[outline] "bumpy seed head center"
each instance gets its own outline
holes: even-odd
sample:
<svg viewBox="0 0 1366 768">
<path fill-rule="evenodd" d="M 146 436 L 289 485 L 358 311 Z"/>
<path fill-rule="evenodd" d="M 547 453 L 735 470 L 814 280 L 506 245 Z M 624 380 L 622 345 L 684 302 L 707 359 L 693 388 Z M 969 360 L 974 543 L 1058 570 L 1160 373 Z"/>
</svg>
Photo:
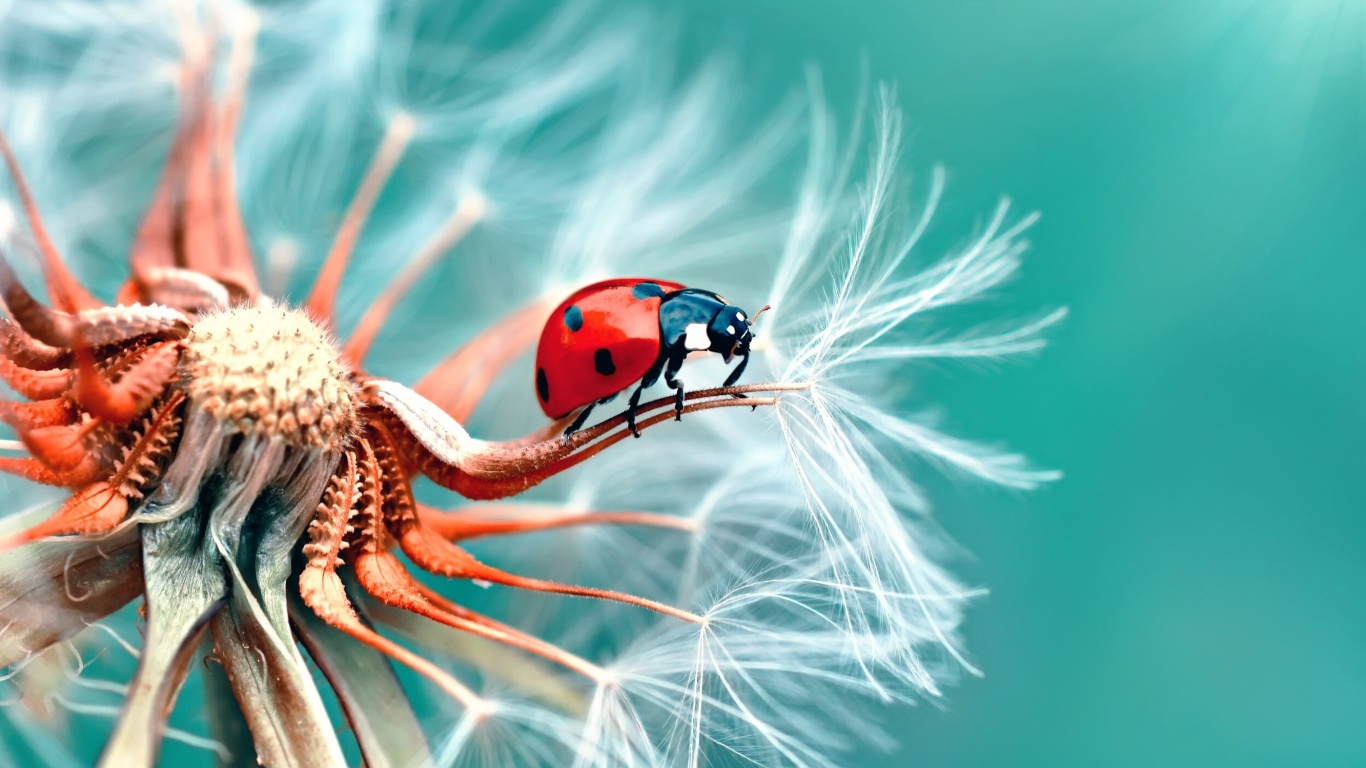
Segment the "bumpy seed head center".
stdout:
<svg viewBox="0 0 1366 768">
<path fill-rule="evenodd" d="M 180 369 L 193 407 L 202 410 L 230 429 L 240 433 L 283 438 L 289 445 L 336 449 L 358 426 L 356 395 L 347 367 L 329 336 L 302 312 L 282 306 L 234 308 L 203 317 L 193 326 L 186 341 L 187 350 Z"/>
</svg>

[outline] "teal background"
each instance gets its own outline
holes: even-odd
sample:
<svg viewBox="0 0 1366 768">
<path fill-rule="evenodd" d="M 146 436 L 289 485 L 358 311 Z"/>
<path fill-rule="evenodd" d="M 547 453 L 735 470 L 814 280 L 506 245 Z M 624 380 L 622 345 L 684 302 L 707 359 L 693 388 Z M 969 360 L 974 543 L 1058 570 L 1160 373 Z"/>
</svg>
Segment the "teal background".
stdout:
<svg viewBox="0 0 1366 768">
<path fill-rule="evenodd" d="M 1038 309 L 1066 305 L 1073 312 L 1041 356 L 991 368 L 927 367 L 917 373 L 913 407 L 942 404 L 953 434 L 999 441 L 1067 474 L 1063 480 L 1034 494 L 1009 493 L 926 474 L 940 521 L 965 551 L 951 570 L 992 593 L 971 608 L 964 632 L 972 658 L 987 674 L 950 687 L 944 700 L 889 713 L 883 724 L 903 746 L 895 753 L 868 752 L 851 763 L 870 766 L 1361 766 L 1366 764 L 1366 321 L 1360 297 L 1366 284 L 1366 0 L 876 0 L 694 0 L 652 3 L 679 37 L 686 68 L 717 50 L 734 54 L 743 66 L 737 87 L 755 93 L 755 115 L 801 83 L 808 63 L 821 69 L 827 95 L 847 120 L 857 93 L 869 80 L 893 83 L 907 118 L 906 168 L 922 178 L 937 163 L 949 171 L 940 232 L 966 236 L 1003 194 L 1022 212 L 1040 210 L 1023 276 L 990 307 L 993 316 L 1033 316 Z M 207 760 L 207 754 L 169 743 L 166 759 Z M 181 725 L 202 731 L 198 710 Z M 81 745 L 93 754 L 104 736 Z"/>
<path fill-rule="evenodd" d="M 987 675 L 952 688 L 944 702 L 899 713 L 887 724 L 904 746 L 895 756 L 866 755 L 868 765 L 983 766 L 1366 766 L 1366 461 L 1366 315 L 1360 301 L 1366 274 L 1366 4 L 1358 0 L 968 1 L 838 3 L 710 0 L 678 10 L 690 44 L 700 51 L 735 42 L 751 74 L 790 86 L 805 62 L 817 63 L 836 102 L 857 90 L 862 60 L 873 79 L 894 83 L 907 114 L 912 171 L 943 163 L 950 172 L 944 216 L 968 227 L 1003 194 L 1041 213 L 1023 278 L 1008 290 L 1007 313 L 1068 304 L 1073 314 L 1040 358 L 991 372 L 947 368 L 923 372 L 916 402 L 942 402 L 958 435 L 997 438 L 1068 475 L 1052 488 L 1021 496 L 931 479 L 943 524 L 972 555 L 954 569 L 993 593 L 970 611 L 966 642 Z"/>
</svg>

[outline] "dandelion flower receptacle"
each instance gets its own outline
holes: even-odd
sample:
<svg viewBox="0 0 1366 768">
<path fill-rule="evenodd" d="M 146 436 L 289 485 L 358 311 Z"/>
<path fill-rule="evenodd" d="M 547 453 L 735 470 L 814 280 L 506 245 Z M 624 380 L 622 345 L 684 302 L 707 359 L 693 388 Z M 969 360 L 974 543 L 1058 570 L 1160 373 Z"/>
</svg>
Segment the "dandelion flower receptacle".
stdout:
<svg viewBox="0 0 1366 768">
<path fill-rule="evenodd" d="M 7 195 L 0 204 L 0 373 L 11 392 L 0 404 L 8 430 L 0 470 L 63 496 L 7 518 L 0 534 L 0 659 L 18 696 L 0 713 L 36 759 L 78 761 L 59 738 L 67 717 L 108 722 L 100 765 L 156 765 L 168 739 L 212 751 L 224 764 L 311 765 L 700 765 L 731 759 L 762 764 L 825 765 L 879 733 L 857 706 L 933 696 L 965 661 L 955 635 L 967 590 L 933 562 L 925 502 L 903 466 L 910 455 L 1020 489 L 1055 477 L 1025 462 L 940 433 L 888 403 L 887 386 L 919 358 L 995 357 L 1034 350 L 1060 311 L 1019 326 L 947 337 L 926 325 L 936 310 L 976 299 L 1015 273 L 1029 219 L 1011 225 L 1004 205 L 975 240 L 927 267 L 915 251 L 943 187 L 937 173 L 923 210 L 903 225 L 894 177 L 900 128 L 890 96 L 881 97 L 865 182 L 851 186 L 856 153 L 836 151 L 834 124 L 813 87 L 807 129 L 787 107 L 738 149 L 726 141 L 716 114 L 733 84 L 715 64 L 678 90 L 648 66 L 648 23 L 625 14 L 606 24 L 575 4 L 513 42 L 479 56 L 464 30 L 497 27 L 497 17 L 418 5 L 316 1 L 257 8 L 235 3 L 83 4 L 72 18 L 20 3 L 0 8 L 0 42 L 14 40 L 14 61 L 0 65 Z M 595 358 L 607 389 L 576 388 L 571 369 L 526 371 L 532 351 L 574 290 L 629 274 L 652 274 L 651 313 L 694 282 L 772 310 L 760 324 L 710 290 L 685 292 L 688 313 L 635 372 L 622 357 Z M 791 215 L 739 215 L 723 202 L 754 196 L 804 133 L 809 154 Z M 90 185 L 58 139 L 90 149 L 117 139 L 88 134 L 97 122 L 147 133 L 149 150 L 99 157 L 106 179 Z M 171 722 L 189 680 L 207 697 L 208 731 Z M 95 678 L 85 651 L 97 646 L 125 653 L 124 683 Z M 624 411 L 589 421 L 589 409 L 645 379 Z M 549 381 L 587 399 L 551 409 Z M 106 230 L 126 214 L 135 222 L 121 246 Z M 408 358 L 421 358 L 429 373 L 400 382 Z M 136 173 L 159 169 L 141 204 Z M 364 166 L 338 171 L 363 146 Z M 660 377 L 673 391 L 641 396 Z M 68 258 L 93 247 L 111 258 Z M 147 127 L 175 103 L 162 131 Z"/>
</svg>

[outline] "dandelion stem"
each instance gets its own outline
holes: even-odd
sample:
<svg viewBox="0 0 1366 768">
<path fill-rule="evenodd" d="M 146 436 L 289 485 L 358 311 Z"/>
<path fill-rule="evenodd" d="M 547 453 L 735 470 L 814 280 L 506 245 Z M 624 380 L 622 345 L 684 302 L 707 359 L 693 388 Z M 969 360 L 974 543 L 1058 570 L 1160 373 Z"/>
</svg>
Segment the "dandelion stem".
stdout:
<svg viewBox="0 0 1366 768">
<path fill-rule="evenodd" d="M 568 456 L 552 463 L 533 475 L 535 483 L 573 467 L 633 434 L 628 428 L 607 434 L 610 430 L 625 424 L 625 414 L 611 418 L 593 427 L 574 434 L 570 439 L 573 452 Z M 719 408 L 772 406 L 778 402 L 778 397 L 737 399 L 727 398 L 688 403 L 682 410 L 683 415 Z M 637 427 L 641 431 L 674 418 L 675 413 L 671 410 L 638 420 Z M 668 397 L 650 404 L 652 410 L 675 403 L 674 398 Z"/>
<path fill-rule="evenodd" d="M 229 753 L 224 761 L 226 765 L 245 765 L 255 759 L 256 751 L 249 726 L 234 694 L 228 677 L 221 662 L 208 660 L 213 654 L 212 640 L 206 639 L 201 642 L 200 652 L 206 661 L 201 672 L 206 717 L 211 735 Z"/>
<path fill-rule="evenodd" d="M 738 399 L 734 396 L 765 392 L 801 391 L 810 389 L 810 383 L 759 383 L 690 391 L 684 394 L 684 400 L 692 405 L 685 406 L 682 412 L 686 413 L 715 407 L 772 405 L 777 402 L 776 398 L 750 398 Z M 626 413 L 622 412 L 576 433 L 570 437 L 570 445 L 576 448 L 585 445 L 610 430 L 626 422 Z M 673 395 L 642 403 L 637 409 L 637 417 L 665 408 L 672 408 L 677 401 Z M 552 424 L 534 436 L 533 440 L 546 439 L 562 431 L 571 419 L 567 418 Z M 638 427 L 642 430 L 647 424 L 656 424 L 666 420 L 661 417 L 639 422 Z M 706 408 L 699 408 L 703 401 L 715 400 Z"/>
</svg>

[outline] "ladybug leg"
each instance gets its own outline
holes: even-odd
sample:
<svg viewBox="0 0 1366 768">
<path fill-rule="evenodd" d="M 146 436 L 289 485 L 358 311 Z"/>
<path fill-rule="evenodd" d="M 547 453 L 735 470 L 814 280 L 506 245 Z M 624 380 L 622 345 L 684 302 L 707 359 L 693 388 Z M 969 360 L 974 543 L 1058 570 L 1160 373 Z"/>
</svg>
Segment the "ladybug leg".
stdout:
<svg viewBox="0 0 1366 768">
<path fill-rule="evenodd" d="M 643 391 L 654 384 L 658 379 L 668 358 L 662 356 L 643 376 L 639 385 L 633 392 L 629 400 L 625 414 L 628 428 L 635 438 L 639 438 L 641 435 L 636 423 L 636 416 Z"/>
<path fill-rule="evenodd" d="M 681 367 L 684 358 L 678 357 L 670 358 L 664 372 L 664 380 L 666 385 L 675 391 L 675 421 L 680 421 L 683 412 L 685 391 L 683 383 L 676 377 Z"/>
<path fill-rule="evenodd" d="M 562 434 L 562 439 L 565 446 L 568 446 L 571 436 L 581 428 L 586 421 L 590 413 L 597 404 L 595 401 L 584 408 L 570 425 Z"/>
<path fill-rule="evenodd" d="M 641 435 L 636 423 L 636 414 L 638 409 L 641 396 L 647 385 L 643 382 L 635 389 L 630 398 L 626 412 L 627 424 L 630 431 L 634 437 L 639 438 Z"/>
<path fill-rule="evenodd" d="M 730 374 L 723 383 L 723 387 L 729 387 L 733 386 L 738 382 L 746 367 L 749 359 L 749 355 L 743 355 L 736 367 Z M 744 399 L 748 396 L 742 393 L 737 393 L 732 396 L 739 399 Z M 752 408 L 757 411 L 757 405 Z"/>
</svg>

